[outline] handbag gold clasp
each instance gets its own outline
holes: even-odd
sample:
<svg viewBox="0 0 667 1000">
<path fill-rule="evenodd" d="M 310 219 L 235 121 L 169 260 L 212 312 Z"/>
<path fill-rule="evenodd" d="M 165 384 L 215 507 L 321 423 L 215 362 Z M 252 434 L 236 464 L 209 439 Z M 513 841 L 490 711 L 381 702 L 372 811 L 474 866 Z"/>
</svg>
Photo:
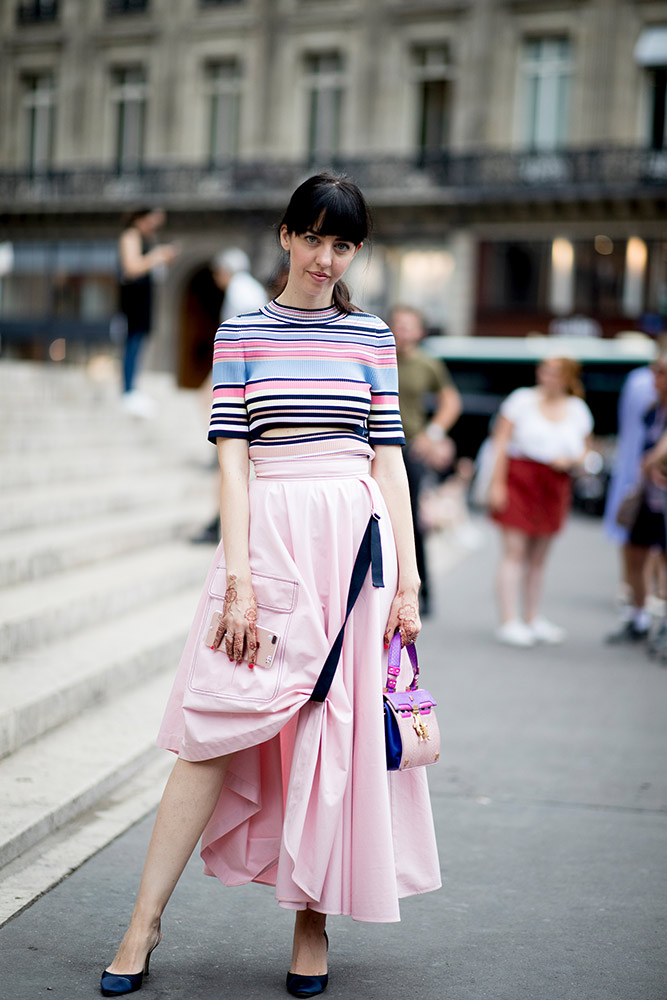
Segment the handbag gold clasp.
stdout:
<svg viewBox="0 0 667 1000">
<path fill-rule="evenodd" d="M 426 723 L 422 721 L 419 706 L 415 706 L 412 711 L 412 724 L 420 741 L 430 741 L 430 737 Z"/>
</svg>

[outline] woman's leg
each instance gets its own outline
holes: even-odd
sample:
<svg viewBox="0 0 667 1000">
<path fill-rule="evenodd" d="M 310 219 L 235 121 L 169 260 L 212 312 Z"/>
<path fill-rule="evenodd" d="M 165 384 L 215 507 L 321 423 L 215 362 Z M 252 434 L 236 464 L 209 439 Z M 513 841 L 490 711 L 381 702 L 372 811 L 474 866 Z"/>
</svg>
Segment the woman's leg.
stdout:
<svg viewBox="0 0 667 1000">
<path fill-rule="evenodd" d="M 308 908 L 303 910 L 297 911 L 294 930 L 293 949 L 290 971 L 295 974 L 307 976 L 318 976 L 326 974 L 327 970 L 326 940 L 324 934 L 326 919 L 326 915 Z"/>
<path fill-rule="evenodd" d="M 520 616 L 520 597 L 526 565 L 529 537 L 518 529 L 512 528 L 502 528 L 502 553 L 497 576 L 497 591 L 500 617 L 503 624 L 519 620 Z"/>
<path fill-rule="evenodd" d="M 524 613 L 524 618 L 527 623 L 531 623 L 537 616 L 542 591 L 545 563 L 551 546 L 552 536 L 539 536 L 530 539 L 527 549 L 527 567 L 525 580 Z"/>
<path fill-rule="evenodd" d="M 136 371 L 138 365 L 138 361 L 145 337 L 144 333 L 138 333 L 135 332 L 127 334 L 124 354 L 123 371 L 124 390 L 127 394 L 133 390 Z"/>
<path fill-rule="evenodd" d="M 161 915 L 216 805 L 231 755 L 199 762 L 190 762 L 178 759 L 167 782 L 158 811 L 130 924 L 116 955 L 107 971 L 118 974 L 133 974 L 141 971 L 147 953 L 155 942 Z"/>
</svg>

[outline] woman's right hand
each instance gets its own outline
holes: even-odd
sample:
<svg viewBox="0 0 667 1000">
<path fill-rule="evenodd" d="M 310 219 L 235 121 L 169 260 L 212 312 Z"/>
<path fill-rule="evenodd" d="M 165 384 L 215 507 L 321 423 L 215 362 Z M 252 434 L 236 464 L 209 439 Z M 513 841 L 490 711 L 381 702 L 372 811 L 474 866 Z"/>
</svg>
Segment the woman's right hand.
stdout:
<svg viewBox="0 0 667 1000">
<path fill-rule="evenodd" d="M 495 481 L 490 484 L 488 496 L 488 506 L 491 511 L 499 513 L 503 512 L 507 506 L 508 500 L 508 494 L 506 482 Z"/>
<path fill-rule="evenodd" d="M 254 665 L 258 645 L 256 629 L 257 617 L 257 603 L 251 584 L 242 584 L 234 574 L 228 574 L 223 611 L 212 648 L 223 648 L 231 661 L 241 662 L 245 656 L 250 666 Z"/>
<path fill-rule="evenodd" d="M 178 257 L 180 252 L 178 246 L 175 244 L 162 244 L 155 248 L 159 255 L 160 263 L 167 265 L 169 264 Z"/>
</svg>

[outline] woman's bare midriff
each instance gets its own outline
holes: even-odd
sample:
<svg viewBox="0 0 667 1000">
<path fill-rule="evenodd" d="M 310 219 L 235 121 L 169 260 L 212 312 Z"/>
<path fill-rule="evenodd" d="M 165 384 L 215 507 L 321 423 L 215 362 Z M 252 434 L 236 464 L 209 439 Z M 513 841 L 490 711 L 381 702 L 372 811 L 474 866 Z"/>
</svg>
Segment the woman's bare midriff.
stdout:
<svg viewBox="0 0 667 1000">
<path fill-rule="evenodd" d="M 349 432 L 349 428 L 335 427 L 328 427 L 323 429 L 322 427 L 307 427 L 294 427 L 272 428 L 262 433 L 260 438 L 267 438 L 299 436 L 313 436 L 322 433 L 324 429 L 328 433 L 345 432 Z"/>
</svg>

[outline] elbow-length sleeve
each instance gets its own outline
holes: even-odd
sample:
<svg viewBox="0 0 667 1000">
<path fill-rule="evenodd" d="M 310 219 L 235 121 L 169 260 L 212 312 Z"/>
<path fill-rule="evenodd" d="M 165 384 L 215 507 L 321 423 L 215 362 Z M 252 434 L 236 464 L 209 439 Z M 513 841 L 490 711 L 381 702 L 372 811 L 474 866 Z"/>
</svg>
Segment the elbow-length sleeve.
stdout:
<svg viewBox="0 0 667 1000">
<path fill-rule="evenodd" d="M 379 331 L 374 364 L 369 371 L 368 376 L 371 387 L 371 401 L 368 422 L 369 443 L 373 446 L 378 445 L 406 445 L 399 408 L 398 377 L 395 342 L 392 334 L 387 326 Z"/>
<path fill-rule="evenodd" d="M 245 399 L 246 368 L 242 336 L 242 331 L 229 324 L 224 324 L 218 329 L 215 340 L 213 355 L 213 394 L 208 439 L 215 444 L 216 437 L 237 438 L 249 440 L 249 422 Z"/>
</svg>

